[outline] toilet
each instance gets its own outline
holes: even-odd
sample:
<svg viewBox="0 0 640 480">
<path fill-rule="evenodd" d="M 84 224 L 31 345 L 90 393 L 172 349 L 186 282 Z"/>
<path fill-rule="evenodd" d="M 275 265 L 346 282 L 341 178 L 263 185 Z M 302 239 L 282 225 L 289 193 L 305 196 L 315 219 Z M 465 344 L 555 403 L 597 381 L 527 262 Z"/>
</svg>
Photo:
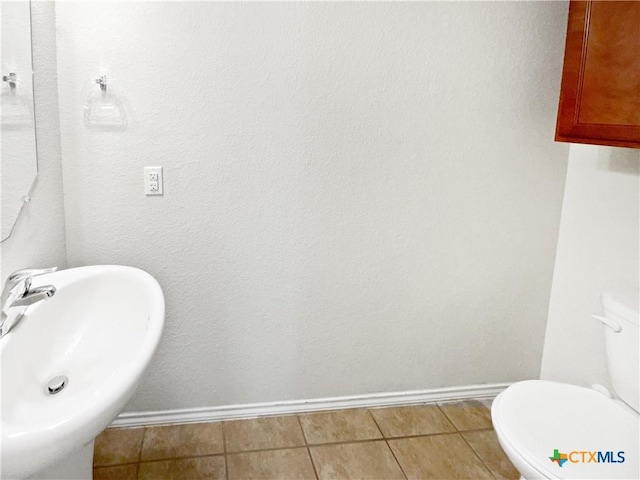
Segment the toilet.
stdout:
<svg viewBox="0 0 640 480">
<path fill-rule="evenodd" d="M 491 413 L 495 431 L 506 454 L 525 480 L 544 479 L 640 479 L 639 404 L 639 335 L 638 290 L 608 292 L 601 296 L 605 317 L 594 316 L 603 323 L 609 379 L 615 395 L 609 393 L 604 387 L 590 388 L 556 382 L 536 380 L 515 383 L 497 396 L 492 405 Z"/>
</svg>

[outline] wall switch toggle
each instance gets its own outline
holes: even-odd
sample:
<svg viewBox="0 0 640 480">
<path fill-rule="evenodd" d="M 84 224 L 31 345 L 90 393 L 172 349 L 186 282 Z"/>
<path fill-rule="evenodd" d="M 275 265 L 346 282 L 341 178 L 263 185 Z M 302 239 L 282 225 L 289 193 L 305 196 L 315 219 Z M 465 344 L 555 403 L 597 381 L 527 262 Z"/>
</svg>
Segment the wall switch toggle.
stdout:
<svg viewBox="0 0 640 480">
<path fill-rule="evenodd" d="M 145 195 L 163 195 L 163 167 L 148 166 L 144 168 L 145 188 Z"/>
</svg>

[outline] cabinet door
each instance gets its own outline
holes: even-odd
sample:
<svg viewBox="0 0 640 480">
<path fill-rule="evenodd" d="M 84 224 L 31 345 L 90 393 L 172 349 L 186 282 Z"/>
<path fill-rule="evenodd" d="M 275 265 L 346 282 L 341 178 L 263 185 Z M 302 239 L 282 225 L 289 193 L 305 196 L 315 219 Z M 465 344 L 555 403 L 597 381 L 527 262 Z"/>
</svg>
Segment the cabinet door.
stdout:
<svg viewBox="0 0 640 480">
<path fill-rule="evenodd" d="M 570 2 L 568 25 L 556 136 L 557 141 L 633 147 L 640 148 L 640 1 L 574 1 Z"/>
</svg>

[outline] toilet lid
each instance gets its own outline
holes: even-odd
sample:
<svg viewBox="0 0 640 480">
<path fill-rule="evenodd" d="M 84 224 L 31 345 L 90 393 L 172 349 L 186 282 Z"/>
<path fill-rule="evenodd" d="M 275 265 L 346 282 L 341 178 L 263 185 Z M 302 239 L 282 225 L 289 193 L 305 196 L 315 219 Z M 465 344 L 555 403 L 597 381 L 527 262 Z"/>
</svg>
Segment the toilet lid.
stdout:
<svg viewBox="0 0 640 480">
<path fill-rule="evenodd" d="M 514 384 L 497 397 L 492 408 L 494 424 L 501 441 L 505 442 L 533 467 L 548 478 L 612 479 L 623 478 L 639 479 L 640 475 L 638 458 L 640 450 L 638 414 L 624 409 L 618 403 L 591 389 L 560 383 L 545 381 L 527 381 Z"/>
</svg>

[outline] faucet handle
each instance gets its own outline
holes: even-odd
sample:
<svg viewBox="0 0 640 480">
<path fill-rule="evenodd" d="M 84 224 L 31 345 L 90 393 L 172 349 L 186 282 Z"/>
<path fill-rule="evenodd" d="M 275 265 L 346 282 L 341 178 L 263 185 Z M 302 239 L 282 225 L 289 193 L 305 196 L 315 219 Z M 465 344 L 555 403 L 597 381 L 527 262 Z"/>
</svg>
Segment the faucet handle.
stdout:
<svg viewBox="0 0 640 480">
<path fill-rule="evenodd" d="M 3 289 L 0 308 L 3 308 L 6 301 L 11 291 L 22 282 L 24 282 L 22 288 L 24 289 L 23 294 L 28 291 L 31 285 L 31 281 L 32 277 L 48 273 L 52 273 L 56 271 L 58 267 L 52 267 L 50 268 L 32 268 L 19 270 L 14 272 L 8 276 Z"/>
<path fill-rule="evenodd" d="M 52 267 L 48 268 L 40 268 L 42 269 L 35 268 L 23 269 L 16 271 L 9 275 L 7 279 L 7 284 L 15 284 L 26 278 L 54 272 L 57 270 L 57 267 Z"/>
<path fill-rule="evenodd" d="M 30 289 L 32 281 L 31 276 L 23 277 L 11 285 L 7 280 L 7 288 L 5 288 L 4 297 L 2 303 L 2 312 L 3 316 L 6 316 L 8 310 L 17 300 L 26 296 Z"/>
</svg>

